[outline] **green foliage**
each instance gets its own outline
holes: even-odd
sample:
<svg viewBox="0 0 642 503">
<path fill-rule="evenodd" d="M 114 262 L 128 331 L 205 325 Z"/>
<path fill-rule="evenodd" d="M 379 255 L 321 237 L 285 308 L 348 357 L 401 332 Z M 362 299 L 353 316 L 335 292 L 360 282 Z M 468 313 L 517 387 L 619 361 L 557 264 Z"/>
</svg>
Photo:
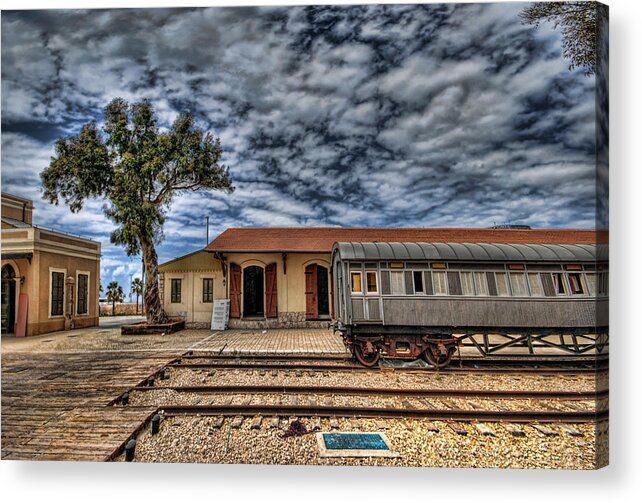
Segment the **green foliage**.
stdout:
<svg viewBox="0 0 642 503">
<path fill-rule="evenodd" d="M 135 295 L 136 295 L 137 299 L 143 292 L 143 283 L 141 279 L 139 278 L 134 278 L 131 285 L 131 293 Z"/>
<path fill-rule="evenodd" d="M 523 23 L 533 25 L 537 27 L 543 22 L 552 22 L 555 28 L 561 27 L 563 56 L 571 61 L 569 69 L 582 68 L 587 76 L 595 74 L 598 60 L 598 44 L 602 30 L 601 26 L 608 17 L 607 7 L 592 1 L 582 2 L 541 2 L 533 3 L 524 9 L 520 14 Z"/>
<path fill-rule="evenodd" d="M 173 198 L 179 191 L 220 190 L 230 192 L 234 191 L 227 167 L 218 164 L 221 153 L 220 141 L 197 127 L 191 114 L 187 113 L 180 115 L 168 131 L 160 131 L 152 105 L 147 101 L 129 105 L 124 99 L 116 98 L 106 106 L 104 112 L 105 125 L 102 136 L 93 122 L 83 126 L 78 135 L 58 140 L 50 165 L 41 174 L 45 199 L 57 205 L 61 197 L 74 213 L 79 211 L 87 198 L 104 198 L 109 202 L 104 208 L 105 214 L 118 226 L 111 236 L 112 243 L 123 245 L 129 255 L 138 254 L 142 244 L 158 243 L 162 236 L 162 226 Z"/>
<path fill-rule="evenodd" d="M 113 303 L 118 302 L 122 302 L 124 297 L 124 293 L 122 287 L 115 281 L 113 281 L 108 284 L 107 289 L 107 297 L 108 301 Z"/>
</svg>

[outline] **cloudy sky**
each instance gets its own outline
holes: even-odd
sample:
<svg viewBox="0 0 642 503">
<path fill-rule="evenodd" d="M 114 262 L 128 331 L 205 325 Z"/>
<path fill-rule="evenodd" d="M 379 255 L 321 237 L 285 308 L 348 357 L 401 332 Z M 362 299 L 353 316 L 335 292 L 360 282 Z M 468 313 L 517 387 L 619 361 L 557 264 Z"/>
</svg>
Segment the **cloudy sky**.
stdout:
<svg viewBox="0 0 642 503">
<path fill-rule="evenodd" d="M 486 227 L 502 223 L 561 228 L 595 228 L 595 113 L 594 78 L 570 70 L 561 55 L 560 34 L 547 25 L 537 29 L 522 25 L 518 16 L 525 3 L 186 9 L 3 11 L 2 21 L 2 190 L 35 200 L 35 223 L 99 240 L 103 244 L 102 283 L 115 279 L 128 288 L 130 275 L 140 272 L 140 262 L 108 242 L 113 225 L 102 213 L 102 201 L 89 201 L 82 213 L 72 214 L 65 206 L 53 207 L 42 200 L 38 174 L 48 165 L 56 138 L 77 133 L 83 123 L 102 120 L 102 109 L 113 97 L 152 101 L 162 124 L 169 125 L 181 110 L 194 112 L 200 126 L 219 136 L 237 190 L 231 196 L 212 192 L 177 197 L 165 226 L 165 239 L 158 249 L 160 262 L 192 251 L 206 244 L 205 217 L 210 216 L 210 239 L 229 227 L 270 226 L 313 226 Z"/>
</svg>

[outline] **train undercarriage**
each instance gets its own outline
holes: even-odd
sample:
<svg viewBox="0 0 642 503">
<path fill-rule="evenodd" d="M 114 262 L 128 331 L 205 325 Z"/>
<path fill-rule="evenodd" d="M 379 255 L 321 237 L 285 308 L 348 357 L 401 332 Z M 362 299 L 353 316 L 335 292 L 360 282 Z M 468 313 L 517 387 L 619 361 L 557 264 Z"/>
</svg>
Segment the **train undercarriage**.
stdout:
<svg viewBox="0 0 642 503">
<path fill-rule="evenodd" d="M 457 352 L 461 358 L 461 351 L 465 351 L 467 356 L 482 357 L 490 357 L 510 354 L 519 356 L 565 354 L 580 356 L 604 355 L 608 353 L 608 327 L 561 328 L 535 329 L 522 327 L 495 329 L 483 327 L 401 327 L 374 325 L 348 326 L 334 328 L 341 333 L 346 348 L 358 362 L 367 367 L 374 367 L 382 357 L 409 360 L 420 358 L 436 368 L 446 367 Z"/>
</svg>

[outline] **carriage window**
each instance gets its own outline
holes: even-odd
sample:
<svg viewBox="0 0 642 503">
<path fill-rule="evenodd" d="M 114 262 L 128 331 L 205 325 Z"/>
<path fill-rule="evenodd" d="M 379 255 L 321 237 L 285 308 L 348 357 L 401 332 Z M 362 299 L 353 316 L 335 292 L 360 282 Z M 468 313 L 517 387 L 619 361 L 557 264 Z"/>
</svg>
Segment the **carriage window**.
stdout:
<svg viewBox="0 0 642 503">
<path fill-rule="evenodd" d="M 509 296 L 509 291 L 507 282 L 506 273 L 495 273 L 497 288 L 497 294 L 500 296 Z"/>
<path fill-rule="evenodd" d="M 473 272 L 460 272 L 461 279 L 462 293 L 467 296 L 471 296 L 475 295 L 473 280 Z"/>
<path fill-rule="evenodd" d="M 596 282 L 595 273 L 586 273 L 585 276 L 588 288 L 588 294 L 593 295 L 593 297 L 596 293 Z"/>
<path fill-rule="evenodd" d="M 554 287 L 556 295 L 566 295 L 566 290 L 564 280 L 564 275 L 561 273 L 554 273 L 553 275 L 553 279 Z"/>
<path fill-rule="evenodd" d="M 498 294 L 496 281 L 495 276 L 493 272 L 486 272 L 487 281 L 489 293 L 490 296 L 497 296 Z"/>
<path fill-rule="evenodd" d="M 581 277 L 581 273 L 569 273 L 568 278 L 570 287 L 570 291 L 572 295 L 581 295 L 585 294 L 585 289 Z"/>
<path fill-rule="evenodd" d="M 424 282 L 425 294 L 428 295 L 433 295 L 433 287 L 431 273 L 430 271 L 426 271 L 422 274 L 424 274 Z"/>
<path fill-rule="evenodd" d="M 531 295 L 539 297 L 543 296 L 543 292 L 541 283 L 539 277 L 539 273 L 529 273 L 528 278 L 530 287 Z"/>
<path fill-rule="evenodd" d="M 518 296 L 522 297 L 524 296 L 528 296 L 528 291 L 526 283 L 526 278 L 524 273 L 510 273 L 510 278 L 512 293 L 513 296 Z"/>
<path fill-rule="evenodd" d="M 475 272 L 474 275 L 475 288 L 477 296 L 488 296 L 488 286 L 485 273 L 481 272 Z"/>
<path fill-rule="evenodd" d="M 423 275 L 422 271 L 413 271 L 413 275 L 414 291 L 416 293 L 424 293 L 423 276 Z"/>
<path fill-rule="evenodd" d="M 362 277 L 360 272 L 351 272 L 351 292 L 354 293 L 363 293 L 362 284 Z"/>
<path fill-rule="evenodd" d="M 404 280 L 404 272 L 390 272 L 390 276 L 391 290 L 392 295 L 405 295 Z"/>
<path fill-rule="evenodd" d="M 552 275 L 549 273 L 542 273 L 540 276 L 542 283 L 543 287 L 544 295 L 548 297 L 555 296 L 555 287 L 553 281 Z"/>
<path fill-rule="evenodd" d="M 435 295 L 447 295 L 447 291 L 446 274 L 444 271 L 434 271 L 432 275 L 433 277 L 433 289 Z"/>
<path fill-rule="evenodd" d="M 368 293 L 378 293 L 377 271 L 366 271 L 367 294 Z"/>
<path fill-rule="evenodd" d="M 384 295 L 388 295 L 391 293 L 390 288 L 390 272 L 386 271 L 381 271 L 381 293 Z"/>
<path fill-rule="evenodd" d="M 448 284 L 448 290 L 450 295 L 462 295 L 462 290 L 460 278 L 458 272 L 447 272 Z"/>
<path fill-rule="evenodd" d="M 604 270 L 596 272 L 596 276 L 597 282 L 596 289 L 597 295 L 608 296 L 609 290 L 609 272 Z"/>
</svg>

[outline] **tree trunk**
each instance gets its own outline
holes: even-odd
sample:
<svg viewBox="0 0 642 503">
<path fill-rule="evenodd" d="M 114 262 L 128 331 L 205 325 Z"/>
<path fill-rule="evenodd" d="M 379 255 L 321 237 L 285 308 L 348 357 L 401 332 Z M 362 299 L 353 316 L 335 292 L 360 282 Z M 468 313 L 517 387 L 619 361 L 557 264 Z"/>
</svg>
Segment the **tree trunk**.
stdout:
<svg viewBox="0 0 642 503">
<path fill-rule="evenodd" d="M 112 301 L 112 316 L 115 316 L 115 301 Z"/>
<path fill-rule="evenodd" d="M 145 285 L 144 296 L 145 312 L 148 324 L 155 324 L 166 323 L 168 319 L 161 302 L 158 284 L 158 258 L 153 243 L 149 242 L 141 243 L 145 270 Z"/>
<path fill-rule="evenodd" d="M 137 293 L 136 298 L 136 310 L 135 312 L 137 316 L 138 314 L 138 300 L 139 296 Z"/>
</svg>

